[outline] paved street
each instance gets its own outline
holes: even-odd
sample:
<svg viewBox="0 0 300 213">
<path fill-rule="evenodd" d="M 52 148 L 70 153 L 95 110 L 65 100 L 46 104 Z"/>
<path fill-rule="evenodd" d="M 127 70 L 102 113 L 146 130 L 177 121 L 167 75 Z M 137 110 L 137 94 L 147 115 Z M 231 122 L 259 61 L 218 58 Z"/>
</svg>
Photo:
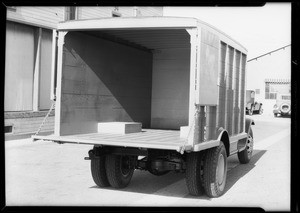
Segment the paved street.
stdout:
<svg viewBox="0 0 300 213">
<path fill-rule="evenodd" d="M 290 206 L 290 118 L 275 118 L 269 115 L 252 115 L 257 124 L 253 126 L 254 140 L 254 155 L 250 163 L 246 165 L 239 164 L 236 154 L 228 159 L 229 164 L 226 191 L 222 197 L 211 199 L 205 196 L 195 197 L 189 195 L 185 183 L 184 174 L 172 173 L 159 177 L 154 176 L 147 172 L 136 170 L 129 186 L 121 191 L 110 188 L 103 189 L 96 187 L 92 179 L 90 171 L 90 162 L 83 159 L 92 146 L 84 145 L 60 144 L 39 141 L 33 142 L 29 139 L 5 141 L 5 149 L 6 201 L 8 206 L 22 205 L 49 206 L 57 205 L 80 206 L 195 206 L 202 207 L 206 206 L 241 207 L 261 207 L 266 210 L 289 210 Z"/>
</svg>

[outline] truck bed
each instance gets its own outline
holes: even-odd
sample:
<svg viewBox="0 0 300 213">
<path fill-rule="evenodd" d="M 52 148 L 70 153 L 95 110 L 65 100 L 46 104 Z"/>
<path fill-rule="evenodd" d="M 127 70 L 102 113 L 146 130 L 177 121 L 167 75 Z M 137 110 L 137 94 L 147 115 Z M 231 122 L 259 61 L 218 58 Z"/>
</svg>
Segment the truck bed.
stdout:
<svg viewBox="0 0 300 213">
<path fill-rule="evenodd" d="M 71 135 L 63 136 L 54 136 L 56 135 L 42 136 L 34 135 L 31 137 L 35 140 L 39 140 L 39 139 L 52 141 L 62 143 L 89 144 L 87 145 L 108 145 L 112 146 L 133 147 L 143 148 L 162 149 L 173 150 L 180 151 L 183 146 L 187 144 L 187 140 L 180 137 L 180 130 L 171 130 L 149 129 L 142 129 L 142 131 L 138 133 L 132 133 L 123 135 L 119 134 L 98 133 L 80 134 Z"/>
</svg>

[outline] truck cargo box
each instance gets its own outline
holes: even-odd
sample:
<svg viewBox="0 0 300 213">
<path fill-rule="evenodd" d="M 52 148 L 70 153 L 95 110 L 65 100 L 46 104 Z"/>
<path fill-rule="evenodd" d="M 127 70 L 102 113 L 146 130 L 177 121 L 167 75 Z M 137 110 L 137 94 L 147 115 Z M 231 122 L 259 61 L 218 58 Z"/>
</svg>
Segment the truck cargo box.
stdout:
<svg viewBox="0 0 300 213">
<path fill-rule="evenodd" d="M 94 181 L 100 187 L 112 186 L 116 188 L 122 188 L 128 185 L 135 169 L 147 170 L 154 175 L 163 175 L 170 171 L 185 172 L 187 184 L 190 194 L 199 196 L 203 186 L 208 197 L 217 197 L 224 193 L 227 170 L 227 156 L 237 154 L 241 163 L 248 163 L 252 155 L 253 145 L 253 135 L 251 127 L 253 121 L 245 118 L 245 95 L 246 49 L 233 39 L 211 26 L 194 18 L 156 17 L 136 17 L 134 18 L 110 18 L 61 22 L 54 34 L 53 40 L 58 42 L 53 47 L 53 53 L 58 52 L 53 62 L 52 83 L 53 92 L 52 96 L 55 101 L 55 135 L 45 136 L 33 135 L 34 140 L 42 139 L 62 143 L 73 143 L 94 145 L 87 158 L 91 161 L 91 170 Z"/>
<path fill-rule="evenodd" d="M 227 129 L 229 135 L 233 137 L 244 132 L 244 110 L 246 50 L 237 42 L 211 26 L 193 18 L 159 17 L 144 17 L 140 18 L 131 18 L 79 20 L 60 23 L 58 27 L 58 44 L 56 92 L 56 103 L 55 134 L 50 139 L 73 142 L 72 135 L 86 135 L 82 138 L 81 143 L 102 143 L 102 133 L 97 134 L 99 123 L 116 122 L 141 122 L 143 130 L 139 133 L 134 133 L 140 141 L 132 135 L 132 141 L 125 141 L 135 147 L 139 143 L 147 143 L 152 140 L 148 132 L 161 131 L 165 130 L 171 136 L 164 138 L 165 144 L 169 144 L 170 149 L 179 149 L 184 146 L 188 149 L 197 149 L 196 144 L 211 140 L 217 140 L 219 128 Z M 198 142 L 194 139 L 195 114 L 197 110 L 205 114 L 205 119 L 201 119 Z M 145 140 L 138 138 L 145 134 Z"/>
</svg>

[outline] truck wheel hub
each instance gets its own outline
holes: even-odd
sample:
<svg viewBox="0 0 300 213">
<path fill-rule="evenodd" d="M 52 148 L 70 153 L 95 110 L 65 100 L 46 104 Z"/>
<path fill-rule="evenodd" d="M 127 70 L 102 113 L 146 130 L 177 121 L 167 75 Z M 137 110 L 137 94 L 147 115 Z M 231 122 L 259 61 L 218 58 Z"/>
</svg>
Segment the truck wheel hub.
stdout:
<svg viewBox="0 0 300 213">
<path fill-rule="evenodd" d="M 224 175 L 224 171 L 225 163 L 224 156 L 222 155 L 220 155 L 218 160 L 217 173 L 217 180 L 219 185 L 221 185 L 223 183 Z"/>
<path fill-rule="evenodd" d="M 247 142 L 247 152 L 249 156 L 252 152 L 253 150 L 253 140 L 251 136 L 249 136 Z"/>
<path fill-rule="evenodd" d="M 121 172 L 123 176 L 127 176 L 130 172 L 129 166 L 130 162 L 130 159 L 127 157 L 122 157 L 121 160 Z"/>
</svg>

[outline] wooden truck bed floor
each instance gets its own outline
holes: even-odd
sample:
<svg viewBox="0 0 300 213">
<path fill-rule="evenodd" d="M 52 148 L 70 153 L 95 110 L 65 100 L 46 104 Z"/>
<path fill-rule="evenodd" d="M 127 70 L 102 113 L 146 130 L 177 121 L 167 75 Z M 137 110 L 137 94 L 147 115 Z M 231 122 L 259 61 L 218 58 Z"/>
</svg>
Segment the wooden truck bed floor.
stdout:
<svg viewBox="0 0 300 213">
<path fill-rule="evenodd" d="M 97 133 L 81 134 L 62 136 L 48 135 L 50 136 L 41 136 L 35 135 L 31 137 L 35 140 L 43 139 L 41 140 L 48 140 L 56 142 L 67 143 L 85 144 L 94 145 L 107 145 L 116 146 L 146 148 L 175 150 L 179 151 L 187 142 L 187 140 L 180 138 L 180 130 L 169 130 L 147 129 L 142 129 L 142 132 L 136 133 L 125 134 L 123 135 L 119 134 Z"/>
</svg>

